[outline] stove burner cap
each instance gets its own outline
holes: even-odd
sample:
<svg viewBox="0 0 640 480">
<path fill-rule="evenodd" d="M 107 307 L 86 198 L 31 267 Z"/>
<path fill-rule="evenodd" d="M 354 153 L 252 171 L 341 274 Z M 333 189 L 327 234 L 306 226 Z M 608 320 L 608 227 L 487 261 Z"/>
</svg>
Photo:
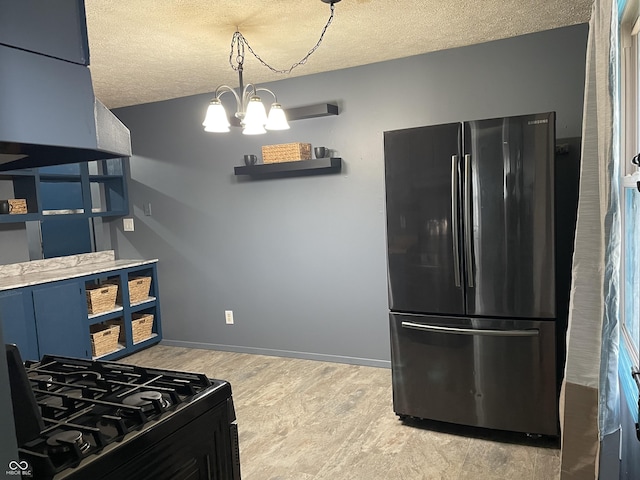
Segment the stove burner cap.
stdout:
<svg viewBox="0 0 640 480">
<path fill-rule="evenodd" d="M 163 409 L 168 407 L 170 403 L 160 392 L 154 391 L 143 391 L 135 393 L 124 398 L 122 402 L 124 405 L 142 407 L 143 412 L 147 412 L 153 410 L 153 401 L 159 401 Z"/>
<path fill-rule="evenodd" d="M 90 370 L 83 371 L 69 372 L 64 374 L 66 378 L 66 383 L 71 384 L 86 386 L 96 386 L 99 381 L 103 380 L 102 375 L 98 372 Z"/>
<path fill-rule="evenodd" d="M 70 430 L 57 433 L 47 438 L 47 444 L 51 453 L 55 454 L 68 452 L 72 450 L 74 444 L 78 446 L 80 452 L 86 452 L 90 447 L 89 442 L 85 441 L 81 432 L 77 430 Z"/>
</svg>

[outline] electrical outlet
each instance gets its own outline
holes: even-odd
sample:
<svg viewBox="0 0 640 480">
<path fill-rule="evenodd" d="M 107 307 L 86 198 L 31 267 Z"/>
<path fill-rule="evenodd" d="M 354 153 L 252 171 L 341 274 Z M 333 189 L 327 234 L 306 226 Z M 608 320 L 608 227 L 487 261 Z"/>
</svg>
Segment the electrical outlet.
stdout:
<svg viewBox="0 0 640 480">
<path fill-rule="evenodd" d="M 123 221 L 123 225 L 124 231 L 134 231 L 134 219 L 132 218 L 124 218 Z"/>
<path fill-rule="evenodd" d="M 226 324 L 230 325 L 234 324 L 233 311 L 229 310 L 225 310 L 225 320 Z"/>
</svg>

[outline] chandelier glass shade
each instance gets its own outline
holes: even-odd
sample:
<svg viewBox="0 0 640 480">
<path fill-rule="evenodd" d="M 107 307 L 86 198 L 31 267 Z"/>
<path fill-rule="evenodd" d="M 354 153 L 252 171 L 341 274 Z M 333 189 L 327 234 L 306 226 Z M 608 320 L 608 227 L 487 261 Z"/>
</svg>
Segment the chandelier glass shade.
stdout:
<svg viewBox="0 0 640 480">
<path fill-rule="evenodd" d="M 220 133 L 229 132 L 230 123 L 227 116 L 226 112 L 219 99 L 216 98 L 210 101 L 203 124 L 205 132 L 211 132 Z"/>
</svg>

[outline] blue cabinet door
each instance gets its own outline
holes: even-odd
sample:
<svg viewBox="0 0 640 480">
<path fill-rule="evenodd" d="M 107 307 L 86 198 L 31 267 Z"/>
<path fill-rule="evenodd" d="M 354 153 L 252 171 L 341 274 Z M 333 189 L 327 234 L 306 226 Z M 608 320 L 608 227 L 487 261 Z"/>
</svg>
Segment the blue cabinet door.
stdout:
<svg viewBox="0 0 640 480">
<path fill-rule="evenodd" d="M 82 291 L 80 283 L 75 281 L 33 288 L 33 300 L 40 357 L 46 354 L 60 355 L 83 358 L 90 358 L 89 332 L 86 320 L 87 316 L 85 300 L 82 296 Z"/>
<path fill-rule="evenodd" d="M 0 321 L 4 336 L 5 343 L 12 343 L 17 345 L 23 359 L 35 360 L 39 359 L 38 350 L 38 345 L 35 328 L 35 322 L 30 289 L 18 289 L 4 292 L 0 292 Z"/>
</svg>

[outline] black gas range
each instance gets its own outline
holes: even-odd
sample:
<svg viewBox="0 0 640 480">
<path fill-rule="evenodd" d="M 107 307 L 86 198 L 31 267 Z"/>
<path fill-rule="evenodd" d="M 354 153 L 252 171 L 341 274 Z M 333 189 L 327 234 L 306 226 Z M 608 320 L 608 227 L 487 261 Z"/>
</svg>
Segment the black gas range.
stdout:
<svg viewBox="0 0 640 480">
<path fill-rule="evenodd" d="M 112 362 L 94 361 L 58 356 L 45 355 L 40 362 L 22 362 L 17 347 L 7 344 L 7 357 L 20 459 L 11 465 L 22 472 L 22 478 L 82 480 L 171 479 L 240 480 L 238 434 L 230 384 L 226 381 L 210 379 L 206 375 L 133 366 Z"/>
</svg>

